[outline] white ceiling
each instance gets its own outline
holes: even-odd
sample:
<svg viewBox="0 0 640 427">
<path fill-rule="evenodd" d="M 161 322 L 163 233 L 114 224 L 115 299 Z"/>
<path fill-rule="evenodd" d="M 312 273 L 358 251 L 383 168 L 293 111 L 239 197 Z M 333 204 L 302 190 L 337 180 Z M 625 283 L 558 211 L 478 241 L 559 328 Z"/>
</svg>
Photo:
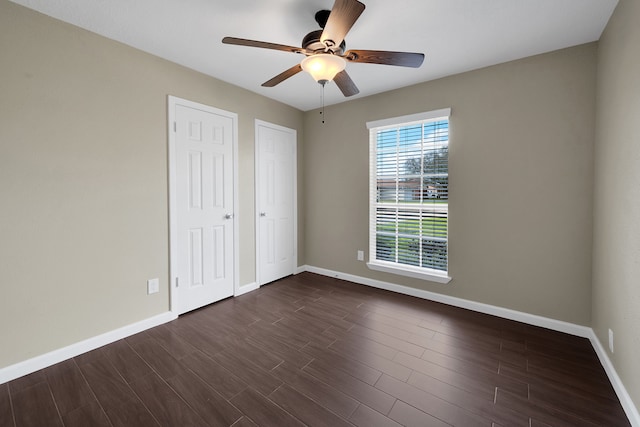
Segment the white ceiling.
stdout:
<svg viewBox="0 0 640 427">
<path fill-rule="evenodd" d="M 300 73 L 273 88 L 262 88 L 262 83 L 299 62 L 304 56 L 279 51 L 221 44 L 221 38 L 231 36 L 300 47 L 303 38 L 308 32 L 319 29 L 313 15 L 320 9 L 331 9 L 334 0 L 15 0 L 11 1 L 99 34 L 306 111 L 321 106 L 321 88 L 307 73 Z M 425 63 L 418 69 L 381 65 L 348 63 L 347 71 L 360 90 L 361 97 L 511 60 L 598 40 L 618 0 L 362 0 L 367 8 L 346 37 L 347 49 L 393 50 L 426 53 Z M 325 101 L 328 106 L 356 97 L 344 98 L 334 83 L 326 86 Z"/>
</svg>

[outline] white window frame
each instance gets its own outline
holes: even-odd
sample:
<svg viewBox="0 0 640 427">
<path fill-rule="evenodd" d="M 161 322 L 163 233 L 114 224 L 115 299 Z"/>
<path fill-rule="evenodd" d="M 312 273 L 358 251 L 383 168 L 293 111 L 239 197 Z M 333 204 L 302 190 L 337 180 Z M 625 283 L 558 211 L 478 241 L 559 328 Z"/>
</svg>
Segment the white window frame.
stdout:
<svg viewBox="0 0 640 427">
<path fill-rule="evenodd" d="M 370 164 L 369 231 L 369 261 L 366 266 L 373 270 L 416 278 L 444 284 L 449 283 L 451 279 L 449 272 L 425 267 L 419 267 L 376 259 L 376 238 L 377 178 L 377 133 L 382 130 L 419 124 L 447 119 L 451 116 L 451 109 L 447 108 L 427 112 L 368 122 L 366 125 L 369 130 L 370 142 Z M 447 260 L 449 255 L 447 249 Z"/>
</svg>

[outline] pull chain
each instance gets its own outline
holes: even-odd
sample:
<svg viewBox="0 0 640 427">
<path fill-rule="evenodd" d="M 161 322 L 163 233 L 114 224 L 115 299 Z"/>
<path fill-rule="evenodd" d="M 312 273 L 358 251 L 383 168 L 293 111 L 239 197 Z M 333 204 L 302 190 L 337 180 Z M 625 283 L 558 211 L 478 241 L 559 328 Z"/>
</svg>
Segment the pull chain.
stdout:
<svg viewBox="0 0 640 427">
<path fill-rule="evenodd" d="M 321 90 L 322 106 L 322 110 L 320 114 L 322 115 L 322 122 L 324 125 L 325 121 L 325 89 L 326 81 L 323 81 L 321 84 L 322 88 Z"/>
</svg>

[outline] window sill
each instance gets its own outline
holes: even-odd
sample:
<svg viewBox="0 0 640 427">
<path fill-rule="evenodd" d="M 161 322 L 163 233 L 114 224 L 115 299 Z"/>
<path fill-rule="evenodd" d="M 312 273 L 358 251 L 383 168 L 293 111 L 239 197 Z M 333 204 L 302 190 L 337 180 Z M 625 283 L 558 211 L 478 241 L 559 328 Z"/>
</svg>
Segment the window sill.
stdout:
<svg viewBox="0 0 640 427">
<path fill-rule="evenodd" d="M 449 283 L 452 278 L 447 275 L 447 273 L 434 270 L 420 269 L 408 267 L 398 267 L 397 265 L 378 262 L 368 262 L 367 267 L 373 270 L 415 278 L 445 284 Z"/>
</svg>

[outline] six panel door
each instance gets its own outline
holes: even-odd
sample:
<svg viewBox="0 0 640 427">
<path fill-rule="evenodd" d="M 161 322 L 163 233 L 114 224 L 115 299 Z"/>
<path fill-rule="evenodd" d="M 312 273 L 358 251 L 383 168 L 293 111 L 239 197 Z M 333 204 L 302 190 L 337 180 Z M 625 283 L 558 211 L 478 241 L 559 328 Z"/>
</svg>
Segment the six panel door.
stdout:
<svg viewBox="0 0 640 427">
<path fill-rule="evenodd" d="M 294 190 L 295 134 L 292 130 L 262 124 L 256 125 L 257 133 L 257 148 L 258 154 L 257 171 L 258 181 L 257 185 L 258 235 L 259 254 L 258 265 L 258 279 L 259 285 L 271 282 L 294 273 Z"/>
<path fill-rule="evenodd" d="M 233 120 L 228 117 L 176 104 L 176 178 L 178 269 L 178 312 L 181 314 L 233 295 L 234 288 L 233 184 Z"/>
</svg>

